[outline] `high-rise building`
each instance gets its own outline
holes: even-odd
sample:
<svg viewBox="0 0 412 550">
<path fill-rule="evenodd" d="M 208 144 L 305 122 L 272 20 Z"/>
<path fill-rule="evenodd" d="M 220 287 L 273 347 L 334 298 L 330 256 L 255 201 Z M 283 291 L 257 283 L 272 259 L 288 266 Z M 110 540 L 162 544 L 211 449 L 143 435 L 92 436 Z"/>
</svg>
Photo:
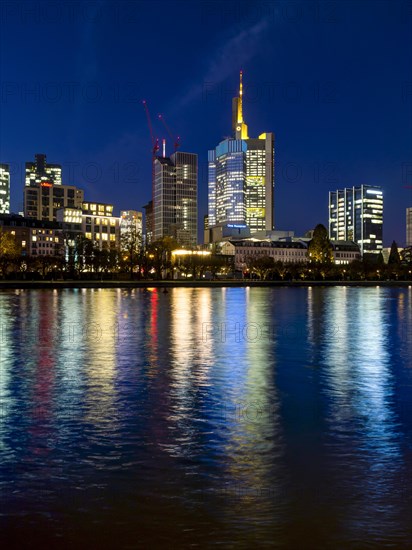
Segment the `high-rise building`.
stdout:
<svg viewBox="0 0 412 550">
<path fill-rule="evenodd" d="M 410 207 L 406 209 L 406 246 L 412 246 L 412 207 Z"/>
<path fill-rule="evenodd" d="M 383 192 L 381 187 L 366 185 L 362 185 L 358 187 L 346 188 L 329 193 L 329 236 L 332 240 L 353 241 L 359 245 L 361 253 L 378 253 L 382 251 L 383 245 Z"/>
<path fill-rule="evenodd" d="M 84 196 L 83 190 L 71 185 L 62 185 L 62 179 L 61 166 L 56 164 L 46 164 L 46 155 L 42 154 L 35 154 L 35 163 L 26 163 L 26 175 L 25 186 L 23 192 L 24 216 L 40 220 L 56 221 L 56 216 L 57 210 L 67 207 L 74 208 L 81 208 Z"/>
<path fill-rule="evenodd" d="M 248 128 L 243 118 L 243 85 L 241 71 L 240 78 L 239 96 L 232 100 L 232 124 L 233 138 L 224 139 L 215 149 L 208 151 L 208 209 L 209 227 L 227 224 L 246 224 L 252 233 L 264 231 L 270 231 L 274 229 L 274 133 L 261 133 L 258 138 L 251 138 L 248 134 Z"/>
<path fill-rule="evenodd" d="M 56 185 L 62 185 L 62 170 L 61 165 L 55 164 L 46 164 L 46 154 L 35 154 L 35 162 L 26 162 L 25 167 L 25 186 L 31 186 L 45 182 L 52 183 Z"/>
<path fill-rule="evenodd" d="M 0 214 L 8 214 L 10 211 L 10 170 L 8 164 L 0 164 Z"/>
<path fill-rule="evenodd" d="M 154 222 L 153 217 L 153 201 L 151 200 L 143 207 L 145 211 L 144 232 L 144 244 L 147 245 L 151 243 L 153 239 Z"/>
<path fill-rule="evenodd" d="M 176 152 L 169 157 L 156 157 L 154 161 L 154 186 L 153 209 L 153 240 L 168 236 L 175 238 L 181 246 L 195 246 L 197 242 L 197 194 L 198 162 L 196 153 Z"/>
</svg>

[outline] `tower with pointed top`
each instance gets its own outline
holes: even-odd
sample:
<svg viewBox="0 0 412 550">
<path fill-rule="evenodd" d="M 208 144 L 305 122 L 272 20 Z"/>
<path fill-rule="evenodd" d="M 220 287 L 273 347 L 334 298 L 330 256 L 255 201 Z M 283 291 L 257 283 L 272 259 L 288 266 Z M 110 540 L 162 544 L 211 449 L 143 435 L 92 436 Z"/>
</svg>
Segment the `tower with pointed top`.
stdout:
<svg viewBox="0 0 412 550">
<path fill-rule="evenodd" d="M 245 225 L 249 228 L 252 235 L 257 233 L 261 234 L 274 229 L 274 133 L 262 133 L 256 139 L 248 136 L 248 127 L 243 118 L 243 71 L 240 71 L 239 94 L 232 101 L 232 131 L 233 138 L 226 139 L 208 153 L 208 217 L 209 223 L 208 240 L 213 242 L 213 226 L 235 225 L 239 226 Z"/>
<path fill-rule="evenodd" d="M 238 97 L 233 98 L 232 103 L 232 127 L 233 135 L 235 139 L 248 139 L 248 128 L 246 124 L 243 119 L 243 71 L 240 71 L 239 93 Z"/>
</svg>

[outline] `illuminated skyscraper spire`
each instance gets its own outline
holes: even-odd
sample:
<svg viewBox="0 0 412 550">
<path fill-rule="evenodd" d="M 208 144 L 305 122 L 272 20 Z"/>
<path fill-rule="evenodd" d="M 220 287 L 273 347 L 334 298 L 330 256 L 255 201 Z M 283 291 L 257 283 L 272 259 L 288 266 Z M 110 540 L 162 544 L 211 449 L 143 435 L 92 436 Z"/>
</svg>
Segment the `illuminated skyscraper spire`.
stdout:
<svg viewBox="0 0 412 550">
<path fill-rule="evenodd" d="M 262 133 L 255 137 L 248 137 L 248 128 L 243 117 L 243 71 L 240 71 L 239 88 L 237 96 L 232 99 L 232 137 L 225 138 L 212 150 L 208 151 L 208 226 L 205 232 L 205 242 L 219 242 L 227 228 L 229 234 L 234 227 L 247 226 L 251 235 L 265 235 L 274 229 L 274 134 L 269 132 Z"/>
<path fill-rule="evenodd" d="M 240 74 L 239 92 L 238 107 L 238 116 L 237 120 L 238 124 L 244 123 L 243 122 L 243 84 L 242 80 L 243 72 L 241 69 Z"/>
<path fill-rule="evenodd" d="M 244 122 L 243 117 L 243 72 L 241 69 L 240 73 L 239 96 L 233 99 L 233 126 L 234 134 L 236 139 L 248 139 L 248 130 L 247 126 Z"/>
</svg>

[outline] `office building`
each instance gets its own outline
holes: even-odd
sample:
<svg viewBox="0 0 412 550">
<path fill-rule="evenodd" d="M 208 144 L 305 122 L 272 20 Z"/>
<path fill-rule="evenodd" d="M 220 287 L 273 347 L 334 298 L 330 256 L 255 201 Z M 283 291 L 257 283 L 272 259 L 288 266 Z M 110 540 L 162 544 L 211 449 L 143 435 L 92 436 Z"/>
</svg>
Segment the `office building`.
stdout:
<svg viewBox="0 0 412 550">
<path fill-rule="evenodd" d="M 140 247 L 142 243 L 142 213 L 134 210 L 129 210 L 125 211 L 121 211 L 120 216 L 120 238 L 128 237 L 129 242 L 133 242 L 136 247 Z"/>
<path fill-rule="evenodd" d="M 79 189 L 75 186 L 62 184 L 62 179 L 61 166 L 56 164 L 46 164 L 46 155 L 42 154 L 35 154 L 35 163 L 26 163 L 26 178 L 23 193 L 24 216 L 30 218 L 42 220 L 56 221 L 56 216 L 57 210 L 67 207 L 76 208 L 81 208 L 84 196 L 83 190 Z"/>
<path fill-rule="evenodd" d="M 84 202 L 81 209 L 68 207 L 59 209 L 57 213 L 57 219 L 61 224 L 66 240 L 66 246 L 74 246 L 76 238 L 81 235 L 97 244 L 100 250 L 107 248 L 120 250 L 120 246 L 121 224 L 122 218 L 113 216 L 113 204 L 90 202 Z"/>
<path fill-rule="evenodd" d="M 58 256 L 64 253 L 64 237 L 62 229 L 59 223 L 46 220 L 37 220 L 14 214 L 9 215 L 0 215 L 0 226 L 2 230 L 9 233 L 14 236 L 18 247 L 22 256 Z"/>
<path fill-rule="evenodd" d="M 145 211 L 144 228 L 144 244 L 147 245 L 151 243 L 153 239 L 153 231 L 154 227 L 153 214 L 153 202 L 151 199 L 148 204 L 143 207 Z"/>
<path fill-rule="evenodd" d="M 35 154 L 35 162 L 26 162 L 25 167 L 25 186 L 34 186 L 43 182 L 52 183 L 56 185 L 62 185 L 62 170 L 61 165 L 55 164 L 50 164 L 46 163 L 46 154 Z"/>
<path fill-rule="evenodd" d="M 406 209 L 406 246 L 412 246 L 412 207 L 410 207 Z"/>
<path fill-rule="evenodd" d="M 154 161 L 154 186 L 153 209 L 153 241 L 168 236 L 175 238 L 181 246 L 195 246 L 197 242 L 197 194 L 198 162 L 196 153 L 176 152 L 169 157 L 156 157 Z"/>
<path fill-rule="evenodd" d="M 29 186 L 25 186 L 23 191 L 24 195 L 23 199 L 24 203 L 24 216 L 40 220 L 56 221 L 56 216 L 57 210 L 66 207 L 77 208 L 81 208 L 84 196 L 83 190 L 73 186 L 58 184 L 46 181 L 42 181 Z"/>
<path fill-rule="evenodd" d="M 101 250 L 105 247 L 120 249 L 120 217 L 113 217 L 113 205 L 104 203 L 84 202 L 82 206 L 82 231 L 86 238 L 96 242 Z"/>
<path fill-rule="evenodd" d="M 366 185 L 362 185 L 358 187 L 347 188 L 335 191 L 329 193 L 329 238 L 338 241 L 355 241 L 359 246 L 362 256 L 366 253 L 372 253 L 376 254 L 382 251 L 383 245 L 383 192 L 381 187 Z"/>
<path fill-rule="evenodd" d="M 243 84 L 241 71 L 240 78 L 239 96 L 232 100 L 232 127 L 233 137 L 225 139 L 214 149 L 208 152 L 208 220 L 209 228 L 219 225 L 233 224 L 242 225 L 247 225 L 250 230 L 251 234 L 261 231 L 271 231 L 274 227 L 274 133 L 261 133 L 258 138 L 251 138 L 248 134 L 248 128 L 243 118 Z"/>
<path fill-rule="evenodd" d="M 0 214 L 8 214 L 10 211 L 10 170 L 8 164 L 0 164 Z"/>
</svg>

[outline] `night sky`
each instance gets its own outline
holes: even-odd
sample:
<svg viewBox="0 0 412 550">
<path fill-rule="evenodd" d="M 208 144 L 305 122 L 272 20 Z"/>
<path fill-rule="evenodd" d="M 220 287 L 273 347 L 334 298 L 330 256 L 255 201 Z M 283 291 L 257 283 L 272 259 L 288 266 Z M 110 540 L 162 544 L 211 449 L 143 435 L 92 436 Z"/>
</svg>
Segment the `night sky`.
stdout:
<svg viewBox="0 0 412 550">
<path fill-rule="evenodd" d="M 84 188 L 86 199 L 114 203 L 116 209 L 141 209 L 151 197 L 150 136 L 141 99 L 147 99 L 158 138 L 169 137 L 156 118 L 162 112 L 173 133 L 181 135 L 181 150 L 199 153 L 199 226 L 207 209 L 207 151 L 231 133 L 231 98 L 236 92 L 239 69 L 244 69 L 245 117 L 251 137 L 270 130 L 275 133 L 276 151 L 275 228 L 295 230 L 299 236 L 319 222 L 327 224 L 328 190 L 365 183 L 384 187 L 384 244 L 405 243 L 405 208 L 412 205 L 412 169 L 412 3 L 405 1 L 279 1 L 271 2 L 211 1 L 61 2 L 7 2 L 1 2 L 0 112 L 1 116 L 0 161 L 12 164 L 11 197 L 12 211 L 21 211 L 25 161 L 34 159 L 35 153 L 46 153 L 49 162 L 63 164 L 63 182 Z M 169 138 L 168 153 L 172 152 Z"/>
</svg>

